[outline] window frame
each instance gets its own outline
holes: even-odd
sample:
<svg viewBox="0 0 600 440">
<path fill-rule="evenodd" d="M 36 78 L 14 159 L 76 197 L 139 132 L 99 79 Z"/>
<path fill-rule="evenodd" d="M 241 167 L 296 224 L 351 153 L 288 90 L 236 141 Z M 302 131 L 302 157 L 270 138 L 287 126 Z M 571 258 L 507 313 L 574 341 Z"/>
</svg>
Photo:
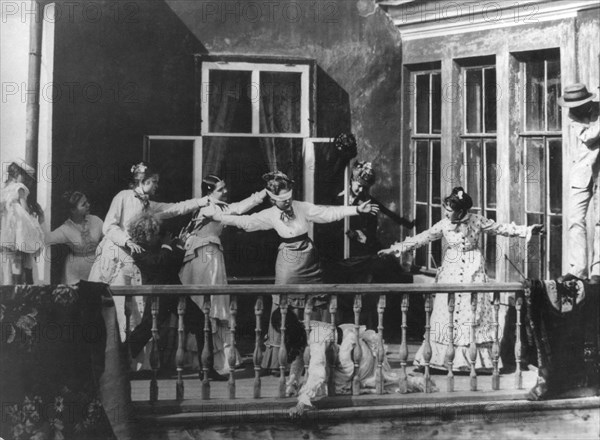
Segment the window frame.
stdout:
<svg viewBox="0 0 600 440">
<path fill-rule="evenodd" d="M 470 209 L 487 218 L 492 211 L 496 222 L 498 218 L 498 198 L 496 193 L 496 208 L 488 208 L 488 159 L 487 142 L 493 141 L 496 145 L 496 159 L 493 166 L 498 167 L 497 123 L 495 131 L 490 132 L 486 131 L 487 87 L 484 71 L 494 69 L 497 85 L 497 73 L 496 64 L 491 62 L 462 66 L 460 71 L 461 79 L 460 83 L 464 91 L 461 102 L 462 110 L 462 116 L 460 132 L 461 175 L 463 185 L 469 193 L 469 177 L 473 166 L 468 159 L 468 142 L 477 142 L 480 153 L 480 162 L 476 165 L 479 171 L 479 178 L 477 183 L 479 190 L 479 206 Z M 468 132 L 468 91 L 467 71 L 480 71 L 482 80 L 481 85 L 482 95 L 481 124 L 482 130 L 475 132 Z M 498 273 L 496 265 L 497 265 L 498 256 L 488 261 L 488 242 L 496 239 L 485 234 L 483 244 L 486 255 L 486 270 L 488 274 L 493 274 L 495 279 Z M 498 114 L 496 106 L 496 119 Z"/>
<path fill-rule="evenodd" d="M 440 104 L 439 108 L 440 116 L 440 133 L 433 133 L 433 116 L 432 118 L 433 107 L 432 103 L 433 97 L 433 75 L 439 75 L 441 85 L 441 68 L 434 68 L 432 69 L 410 71 L 410 79 L 414 87 L 415 93 L 412 94 L 411 111 L 412 114 L 410 119 L 412 128 L 410 139 L 412 150 L 412 160 L 415 165 L 415 171 L 413 174 L 412 197 L 415 216 L 416 218 L 418 206 L 425 206 L 427 210 L 426 230 L 433 226 L 433 210 L 438 209 L 440 213 L 440 220 L 442 215 L 441 179 L 440 177 L 440 203 L 433 203 L 433 159 L 434 143 L 438 141 L 441 156 L 441 142 L 442 138 L 441 121 L 443 100 L 440 95 Z M 429 75 L 429 99 L 428 103 L 429 133 L 417 133 L 416 129 L 417 125 L 417 75 Z M 428 181 L 427 202 L 419 201 L 417 197 L 417 171 L 416 167 L 417 161 L 417 142 L 427 141 Z M 429 243 L 426 247 L 426 259 L 425 270 L 437 270 L 438 266 L 435 261 L 435 257 L 433 249 L 433 244 Z M 439 260 L 441 265 L 443 254 L 443 250 L 440 245 Z M 441 162 L 439 173 L 441 178 Z"/>
<path fill-rule="evenodd" d="M 562 262 L 560 273 L 556 274 L 550 274 L 551 245 L 553 236 L 550 227 L 553 219 L 559 219 L 562 226 L 564 218 L 563 196 L 562 191 L 560 201 L 561 209 L 560 213 L 553 213 L 552 209 L 550 189 L 550 152 L 549 143 L 554 140 L 562 143 L 563 135 L 561 125 L 555 130 L 548 130 L 548 61 L 561 62 L 560 49 L 553 49 L 540 53 L 520 55 L 517 58 L 519 65 L 519 82 L 523 93 L 521 101 L 521 117 L 519 121 L 520 129 L 518 134 L 524 166 L 523 193 L 524 200 L 523 213 L 527 225 L 529 215 L 540 216 L 546 228 L 546 234 L 540 237 L 540 247 L 536 256 L 532 255 L 531 247 L 528 246 L 525 258 L 525 270 L 528 277 L 532 276 L 532 265 L 537 264 L 538 278 L 549 279 L 559 276 L 562 272 Z M 527 130 L 527 67 L 528 63 L 537 60 L 544 60 L 544 130 Z M 529 180 L 528 141 L 537 140 L 542 141 L 543 161 L 543 169 L 537 174 L 545 180 L 539 183 L 541 187 L 540 193 L 543 212 L 529 210 L 529 193 L 527 185 L 534 182 Z M 563 231 L 561 226 L 560 236 L 561 248 L 560 259 L 564 252 Z M 564 182 L 563 165 L 563 152 L 561 147 L 561 177 Z M 560 112 L 557 116 L 558 121 L 563 120 Z M 562 71 L 559 78 L 562 82 Z"/>
<path fill-rule="evenodd" d="M 295 62 L 288 64 L 280 62 L 267 63 L 263 62 L 229 61 L 202 61 L 201 63 L 201 74 L 202 81 L 200 93 L 201 121 L 200 128 L 202 136 L 226 137 L 230 136 L 241 137 L 264 137 L 303 138 L 310 138 L 310 108 L 311 104 L 310 93 L 310 80 L 311 62 L 301 63 Z M 251 99 L 252 107 L 252 133 L 211 132 L 210 128 L 209 99 L 205 89 L 210 83 L 210 71 L 251 71 L 251 83 L 257 87 L 257 98 Z M 260 85 L 260 76 L 261 72 L 300 73 L 301 94 L 300 101 L 300 133 L 260 133 L 260 98 L 261 94 Z"/>
</svg>

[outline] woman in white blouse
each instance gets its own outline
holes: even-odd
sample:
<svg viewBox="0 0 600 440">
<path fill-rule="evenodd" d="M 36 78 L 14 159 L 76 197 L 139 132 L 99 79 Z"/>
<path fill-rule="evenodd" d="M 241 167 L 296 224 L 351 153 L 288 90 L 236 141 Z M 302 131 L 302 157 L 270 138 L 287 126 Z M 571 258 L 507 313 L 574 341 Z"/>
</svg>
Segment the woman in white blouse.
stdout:
<svg viewBox="0 0 600 440">
<path fill-rule="evenodd" d="M 130 238 L 127 230 L 128 226 L 131 220 L 144 211 L 152 213 L 160 220 L 190 213 L 207 204 L 207 198 L 193 199 L 176 203 L 161 203 L 151 200 L 158 188 L 159 174 L 148 164 L 142 162 L 130 168 L 132 174 L 130 188 L 119 192 L 113 199 L 103 225 L 103 232 L 105 236 L 98 247 L 95 261 L 90 272 L 89 281 L 102 282 L 112 285 L 142 285 L 140 272 L 130 255 L 144 250 Z M 114 298 L 122 340 L 125 341 L 125 301 L 123 296 Z M 133 307 L 130 324 L 133 330 L 141 320 L 141 313 L 144 305 L 136 299 L 137 307 Z"/>
<path fill-rule="evenodd" d="M 320 206 L 307 202 L 293 200 L 293 181 L 282 172 L 271 172 L 262 176 L 266 183 L 266 192 L 272 203 L 272 207 L 251 215 L 231 215 L 221 212 L 215 212 L 213 218 L 225 225 L 232 225 L 249 232 L 254 231 L 275 229 L 282 241 L 279 247 L 275 270 L 275 284 L 309 284 L 321 282 L 321 268 L 317 252 L 312 241 L 308 236 L 309 223 L 328 223 L 361 213 L 377 214 L 379 207 L 366 201 L 358 206 Z M 281 334 L 270 325 L 266 351 L 263 360 L 263 368 L 274 370 L 279 367 L 278 356 Z M 295 308 L 303 308 L 305 295 L 288 295 L 289 305 Z M 319 308 L 327 303 L 326 296 L 315 296 L 315 319 L 324 319 L 324 315 L 319 316 Z M 279 295 L 273 295 L 273 310 L 279 306 Z"/>
<path fill-rule="evenodd" d="M 102 229 L 103 221 L 98 217 L 90 214 L 90 204 L 86 195 L 79 191 L 68 191 L 63 194 L 62 199 L 69 212 L 69 218 L 60 226 L 53 231 L 46 233 L 46 246 L 61 244 L 67 245 L 69 251 L 63 269 L 61 277 L 61 284 L 75 284 L 82 280 L 87 280 L 94 262 L 96 249 L 103 235 Z"/>
</svg>

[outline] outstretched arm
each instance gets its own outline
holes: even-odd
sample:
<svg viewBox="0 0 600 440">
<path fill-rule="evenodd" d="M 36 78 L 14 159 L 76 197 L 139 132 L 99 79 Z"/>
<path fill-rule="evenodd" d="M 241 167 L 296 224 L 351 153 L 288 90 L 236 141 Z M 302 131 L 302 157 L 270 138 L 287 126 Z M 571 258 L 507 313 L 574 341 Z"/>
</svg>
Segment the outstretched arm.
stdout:
<svg viewBox="0 0 600 440">
<path fill-rule="evenodd" d="M 235 226 L 248 232 L 273 229 L 273 225 L 271 217 L 272 209 L 267 209 L 251 215 L 231 215 L 220 213 L 218 209 L 214 214 L 213 219 L 220 222 L 224 225 Z"/>
<path fill-rule="evenodd" d="M 434 225 L 429 229 L 418 234 L 412 237 L 409 237 L 402 242 L 393 244 L 390 248 L 379 251 L 377 254 L 381 256 L 386 255 L 393 254 L 399 257 L 403 253 L 408 252 L 423 246 L 431 242 L 442 238 L 443 234 L 443 229 L 444 219 Z"/>
<path fill-rule="evenodd" d="M 198 199 L 192 199 L 176 203 L 169 203 L 151 202 L 151 209 L 155 212 L 157 217 L 161 219 L 165 219 L 187 214 L 192 212 L 207 205 L 209 200 L 206 196 Z"/>
<path fill-rule="evenodd" d="M 481 221 L 481 228 L 483 232 L 492 235 L 498 235 L 510 237 L 517 237 L 526 238 L 528 242 L 532 236 L 543 232 L 543 225 L 539 224 L 529 225 L 531 226 L 521 225 L 516 225 L 514 222 L 509 224 L 503 223 L 498 223 L 493 220 L 478 215 L 476 221 Z"/>
<path fill-rule="evenodd" d="M 400 216 L 383 205 L 381 202 L 374 198 L 371 198 L 372 203 L 378 205 L 381 213 L 385 215 L 391 219 L 397 224 L 405 227 L 410 229 L 415 226 L 415 222 Z"/>
<path fill-rule="evenodd" d="M 249 197 L 239 202 L 233 203 L 230 204 L 223 209 L 224 213 L 230 215 L 241 215 L 262 203 L 266 194 L 266 190 L 263 189 L 262 191 L 254 193 Z"/>
</svg>

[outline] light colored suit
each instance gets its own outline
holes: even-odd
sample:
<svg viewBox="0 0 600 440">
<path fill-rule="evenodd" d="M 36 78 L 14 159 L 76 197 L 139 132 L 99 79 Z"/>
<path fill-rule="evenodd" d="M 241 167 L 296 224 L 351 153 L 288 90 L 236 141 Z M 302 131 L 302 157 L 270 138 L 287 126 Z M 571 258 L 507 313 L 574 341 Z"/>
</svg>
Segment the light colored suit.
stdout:
<svg viewBox="0 0 600 440">
<path fill-rule="evenodd" d="M 595 221 L 594 234 L 593 255 L 590 267 L 589 276 L 600 275 L 600 206 L 598 186 L 599 182 L 600 160 L 599 154 L 600 146 L 600 129 L 599 104 L 595 101 L 589 115 L 583 120 L 578 119 L 569 112 L 570 125 L 569 141 L 576 143 L 571 149 L 571 158 L 569 196 L 569 205 L 567 215 L 569 227 L 568 242 L 568 260 L 570 273 L 584 279 L 588 274 L 586 220 L 589 204 L 593 199 L 594 217 Z"/>
</svg>

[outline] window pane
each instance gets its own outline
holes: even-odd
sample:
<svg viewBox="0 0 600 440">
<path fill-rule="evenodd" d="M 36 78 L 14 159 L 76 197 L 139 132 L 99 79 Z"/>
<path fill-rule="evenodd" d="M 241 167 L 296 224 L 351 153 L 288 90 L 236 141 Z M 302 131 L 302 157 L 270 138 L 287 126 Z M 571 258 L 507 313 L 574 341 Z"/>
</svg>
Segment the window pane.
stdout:
<svg viewBox="0 0 600 440">
<path fill-rule="evenodd" d="M 525 105 L 526 121 L 526 131 L 544 131 L 544 61 L 530 61 L 526 63 Z"/>
<path fill-rule="evenodd" d="M 441 256 L 442 258 L 442 240 L 437 240 L 431 243 L 431 254 L 436 267 L 440 267 L 442 261 Z M 433 207 L 431 211 L 432 213 L 432 219 L 431 226 L 440 221 L 441 219 L 441 208 Z M 433 264 L 430 260 L 429 264 L 431 265 Z"/>
<path fill-rule="evenodd" d="M 496 192 L 498 177 L 496 146 L 496 141 L 485 141 L 486 155 L 485 173 L 486 185 L 485 200 L 487 209 L 495 209 L 497 206 Z"/>
<path fill-rule="evenodd" d="M 562 217 L 558 216 L 550 216 L 550 223 L 549 237 L 550 241 L 550 249 L 548 254 L 549 258 L 549 264 L 550 278 L 554 279 L 562 274 L 562 263 L 561 259 L 562 253 Z"/>
<path fill-rule="evenodd" d="M 416 233 L 419 233 L 429 228 L 428 217 L 428 208 L 426 205 L 418 204 L 416 206 Z M 428 256 L 428 250 L 429 246 L 424 246 L 417 249 L 415 255 L 415 265 L 422 266 L 427 266 Z"/>
<path fill-rule="evenodd" d="M 432 108 L 431 116 L 432 120 L 432 124 L 431 133 L 441 134 L 441 74 L 436 73 L 432 75 L 432 94 L 431 98 Z"/>
<path fill-rule="evenodd" d="M 429 74 L 416 75 L 416 133 L 429 133 Z"/>
<path fill-rule="evenodd" d="M 481 208 L 481 202 L 480 192 L 481 188 L 481 150 L 479 141 L 468 141 L 465 143 L 466 149 L 466 162 L 463 167 L 466 171 L 466 190 L 473 200 L 473 208 Z"/>
<path fill-rule="evenodd" d="M 260 91 L 261 95 L 259 116 L 260 118 L 260 133 L 300 133 L 301 73 L 273 72 L 260 72 Z"/>
<path fill-rule="evenodd" d="M 436 204 L 441 204 L 441 165 L 440 167 L 441 159 L 441 146 L 439 140 L 435 140 L 431 142 L 432 146 L 432 162 L 431 169 L 430 173 L 432 178 L 432 198 L 431 203 Z"/>
<path fill-rule="evenodd" d="M 496 240 L 496 236 L 489 234 L 485 234 L 485 243 L 484 241 L 485 249 L 486 267 L 487 273 L 490 278 L 495 278 L 496 274 L 496 261 L 497 257 Z M 493 220 L 496 220 L 496 211 L 487 211 L 486 217 Z"/>
<path fill-rule="evenodd" d="M 560 60 L 556 59 L 547 61 L 547 80 L 548 124 L 547 131 L 561 131 L 561 108 L 558 104 L 557 100 L 560 95 L 561 84 L 560 65 Z"/>
<path fill-rule="evenodd" d="M 429 148 L 428 141 L 416 141 L 416 201 L 420 202 L 429 203 L 428 185 L 429 179 L 429 173 L 428 171 L 429 167 L 428 152 Z"/>
<path fill-rule="evenodd" d="M 487 133 L 496 133 L 496 121 L 497 117 L 496 110 L 497 94 L 496 73 L 495 68 L 489 68 L 484 70 L 485 80 L 485 97 L 484 118 L 485 124 L 484 131 Z"/>
<path fill-rule="evenodd" d="M 526 143 L 526 156 L 525 181 L 527 198 L 526 209 L 529 212 L 535 212 L 540 213 L 544 212 L 543 200 L 544 198 L 544 184 L 545 176 L 543 162 L 543 141 L 540 139 L 529 139 L 525 141 Z"/>
<path fill-rule="evenodd" d="M 549 139 L 548 144 L 549 164 L 548 162 L 549 179 L 548 186 L 549 184 L 550 212 L 553 213 L 558 214 L 562 213 L 562 139 Z"/>
<path fill-rule="evenodd" d="M 251 72 L 239 71 L 230 71 L 210 70 L 209 84 L 207 92 L 209 101 L 209 132 L 226 133 L 251 133 L 252 129 L 251 76 Z"/>
<path fill-rule="evenodd" d="M 530 278 L 535 278 L 542 279 L 543 275 L 543 262 L 541 254 L 543 236 L 533 236 L 527 247 L 527 276 Z M 543 219 L 542 215 L 532 214 L 527 214 L 527 224 L 530 225 L 543 223 Z"/>
<path fill-rule="evenodd" d="M 466 101 L 465 105 L 466 113 L 466 133 L 478 133 L 482 132 L 482 118 L 481 118 L 483 106 L 483 95 L 482 70 L 466 70 Z"/>
</svg>

